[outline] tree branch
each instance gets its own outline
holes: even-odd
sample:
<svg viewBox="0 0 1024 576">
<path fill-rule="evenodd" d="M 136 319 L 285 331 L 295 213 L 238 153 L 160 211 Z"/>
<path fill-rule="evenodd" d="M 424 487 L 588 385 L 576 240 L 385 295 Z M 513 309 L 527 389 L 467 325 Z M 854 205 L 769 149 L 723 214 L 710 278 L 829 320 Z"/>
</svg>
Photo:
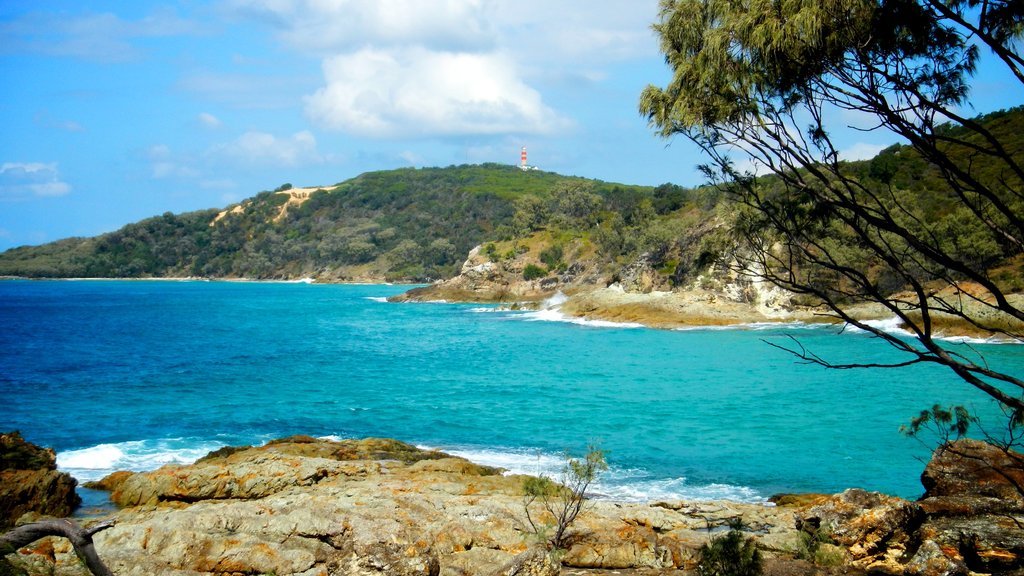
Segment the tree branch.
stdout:
<svg viewBox="0 0 1024 576">
<path fill-rule="evenodd" d="M 78 557 L 82 559 L 90 571 L 95 576 L 114 576 L 112 572 L 105 566 L 95 549 L 92 538 L 95 534 L 114 525 L 113 521 L 102 522 L 87 529 L 82 527 L 68 519 L 58 519 L 54 520 L 44 520 L 19 526 L 0 536 L 0 554 L 10 553 L 44 537 L 55 536 L 65 537 L 70 541 Z"/>
</svg>

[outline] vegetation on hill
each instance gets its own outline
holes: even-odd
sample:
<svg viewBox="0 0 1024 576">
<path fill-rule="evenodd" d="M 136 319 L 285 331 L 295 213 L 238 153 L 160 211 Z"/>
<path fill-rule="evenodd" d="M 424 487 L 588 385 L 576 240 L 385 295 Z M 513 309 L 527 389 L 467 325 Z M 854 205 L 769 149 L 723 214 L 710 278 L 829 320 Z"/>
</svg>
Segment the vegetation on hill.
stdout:
<svg viewBox="0 0 1024 576">
<path fill-rule="evenodd" d="M 299 202 L 292 202 L 291 184 L 260 193 L 224 211 L 208 210 L 152 217 L 95 238 L 71 238 L 40 246 L 15 248 L 0 255 L 0 275 L 36 277 L 119 277 L 134 278 L 188 276 L 219 278 L 281 279 L 311 276 L 331 280 L 362 279 L 420 281 L 454 276 L 467 251 L 485 240 L 514 237 L 514 216 L 522 205 L 553 206 L 555 214 L 594 218 L 596 213 L 632 209 L 643 200 L 651 205 L 655 196 L 652 188 L 612 184 L 540 171 L 524 171 L 512 166 L 489 164 L 441 168 L 407 169 L 367 173 L 338 184 L 317 189 Z M 586 189 L 586 196 L 559 197 L 561 189 Z M 676 202 L 675 196 L 662 194 L 658 202 L 664 209 Z M 593 205 L 573 206 L 572 202 L 580 199 Z"/>
</svg>

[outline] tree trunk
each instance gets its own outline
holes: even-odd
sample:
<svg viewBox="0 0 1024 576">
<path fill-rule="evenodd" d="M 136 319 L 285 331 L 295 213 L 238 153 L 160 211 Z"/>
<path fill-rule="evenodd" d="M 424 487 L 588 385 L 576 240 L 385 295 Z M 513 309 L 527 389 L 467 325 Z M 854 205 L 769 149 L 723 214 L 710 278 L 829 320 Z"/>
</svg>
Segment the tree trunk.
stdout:
<svg viewBox="0 0 1024 576">
<path fill-rule="evenodd" d="M 86 529 L 67 519 L 58 519 L 54 520 L 45 520 L 19 526 L 0 536 L 0 555 L 6 555 L 35 541 L 48 536 L 61 536 L 67 538 L 72 544 L 77 555 L 83 560 L 90 571 L 95 576 L 114 576 L 112 572 L 106 567 L 99 557 L 94 547 L 92 536 L 102 530 L 109 528 L 114 525 L 113 521 L 103 522 Z"/>
</svg>

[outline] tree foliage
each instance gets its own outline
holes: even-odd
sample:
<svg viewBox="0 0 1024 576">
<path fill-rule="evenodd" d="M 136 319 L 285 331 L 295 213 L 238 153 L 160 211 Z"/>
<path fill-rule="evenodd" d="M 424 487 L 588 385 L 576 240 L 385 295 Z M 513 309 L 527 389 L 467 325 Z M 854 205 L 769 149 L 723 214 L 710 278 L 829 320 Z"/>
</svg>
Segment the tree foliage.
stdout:
<svg viewBox="0 0 1024 576">
<path fill-rule="evenodd" d="M 698 550 L 697 572 L 701 576 L 760 576 L 763 571 L 763 562 L 755 538 L 747 537 L 742 530 L 742 522 L 738 519 L 730 524 L 730 530 L 724 535 L 713 538 Z"/>
<path fill-rule="evenodd" d="M 523 484 L 524 500 L 523 504 L 527 520 L 535 534 L 546 536 L 549 545 L 555 550 L 564 548 L 570 536 L 570 528 L 585 506 L 589 487 L 608 468 L 604 451 L 591 444 L 586 455 L 581 459 L 567 455 L 558 484 L 545 476 L 525 477 Z M 550 517 L 550 524 L 544 525 L 540 518 L 535 518 L 531 507 L 535 502 L 539 503 L 544 512 Z"/>
<path fill-rule="evenodd" d="M 1002 129 L 1000 118 L 972 119 L 962 114 L 981 50 L 989 51 L 1019 81 L 1024 82 L 1020 51 L 1024 3 L 1005 0 L 663 0 L 656 30 L 673 77 L 666 87 L 647 87 L 639 108 L 661 135 L 685 134 L 712 159 L 703 170 L 741 205 L 735 230 L 752 248 L 753 259 L 767 280 L 823 303 L 836 318 L 875 335 L 908 356 L 888 367 L 927 362 L 941 364 L 1012 411 L 1024 411 L 1024 380 L 940 339 L 936 322 L 959 322 L 964 327 L 1024 340 L 1024 308 L 993 270 L 1021 261 L 1024 243 L 1024 149 Z M 889 131 L 907 143 L 888 150 L 867 165 L 844 162 L 829 130 L 847 124 L 842 115 L 866 118 L 864 129 Z M 858 319 L 856 305 L 875 304 L 899 319 L 915 338 L 909 340 Z M 808 361 L 843 368 L 863 366 L 855 362 L 834 363 L 799 347 L 791 349 Z M 929 175 L 927 190 L 915 177 Z"/>
</svg>

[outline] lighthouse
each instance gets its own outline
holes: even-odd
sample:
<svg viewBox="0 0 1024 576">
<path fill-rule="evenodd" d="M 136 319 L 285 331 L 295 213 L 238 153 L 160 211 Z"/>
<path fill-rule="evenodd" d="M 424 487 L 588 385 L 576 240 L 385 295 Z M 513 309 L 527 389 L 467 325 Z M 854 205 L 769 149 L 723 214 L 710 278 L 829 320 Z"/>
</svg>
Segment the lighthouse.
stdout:
<svg viewBox="0 0 1024 576">
<path fill-rule="evenodd" d="M 537 170 L 539 169 L 535 166 L 528 165 L 527 160 L 527 150 L 524 145 L 521 150 L 520 163 L 519 168 L 524 171 Z"/>
</svg>

